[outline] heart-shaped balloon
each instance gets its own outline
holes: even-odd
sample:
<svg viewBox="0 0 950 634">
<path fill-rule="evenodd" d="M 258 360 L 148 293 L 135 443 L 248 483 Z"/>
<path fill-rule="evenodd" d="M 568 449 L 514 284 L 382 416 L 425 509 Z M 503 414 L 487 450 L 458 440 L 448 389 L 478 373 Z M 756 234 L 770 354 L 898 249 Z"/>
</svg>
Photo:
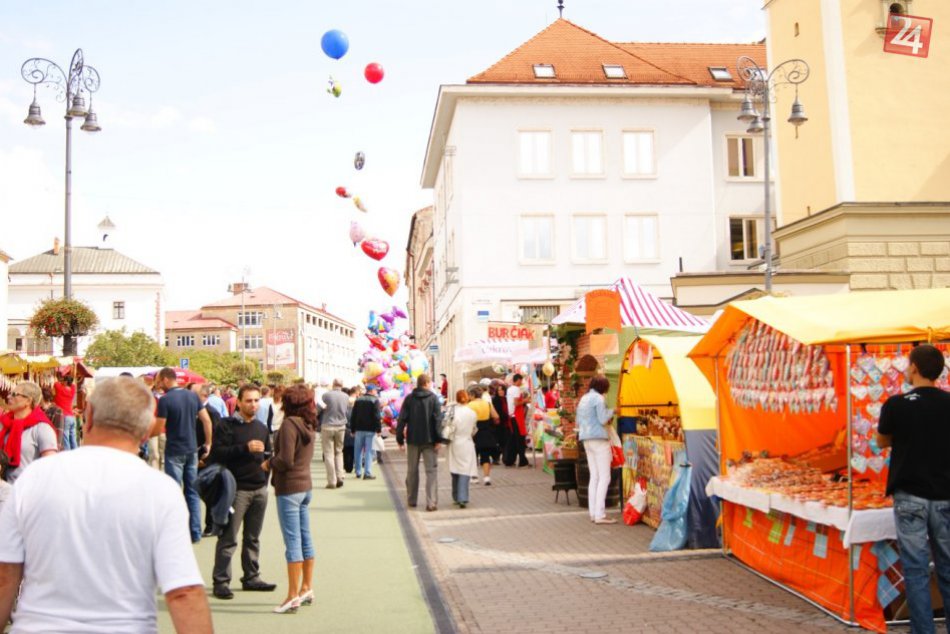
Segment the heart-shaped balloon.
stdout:
<svg viewBox="0 0 950 634">
<path fill-rule="evenodd" d="M 365 238 L 362 242 L 361 247 L 364 253 L 375 260 L 380 261 L 386 256 L 389 250 L 389 245 L 386 241 L 375 238 Z M 392 318 L 386 321 L 392 322 Z"/>
<path fill-rule="evenodd" d="M 852 394 L 855 399 L 859 401 L 863 400 L 867 397 L 868 393 L 868 387 L 865 385 L 852 385 Z"/>
<path fill-rule="evenodd" d="M 868 386 L 868 395 L 872 401 L 879 401 L 881 397 L 884 393 L 884 387 L 880 383 L 876 383 Z"/>
<path fill-rule="evenodd" d="M 350 195 L 346 188 L 342 186 L 340 186 L 335 189 L 335 193 L 340 197 L 344 198 L 348 198 L 351 196 Z"/>
<path fill-rule="evenodd" d="M 388 295 L 393 296 L 399 288 L 400 278 L 398 271 L 385 267 L 380 267 L 378 270 L 378 280 L 383 289 Z"/>
<path fill-rule="evenodd" d="M 891 367 L 892 361 L 890 357 L 878 357 L 875 362 L 875 364 L 882 373 L 886 373 L 889 368 Z"/>
<path fill-rule="evenodd" d="M 366 236 L 365 231 L 359 223 L 355 221 L 351 221 L 349 232 L 349 237 L 354 246 L 360 242 L 363 241 Z"/>
<path fill-rule="evenodd" d="M 353 196 L 352 199 L 355 207 L 360 211 L 365 213 L 368 211 L 359 196 Z"/>
</svg>

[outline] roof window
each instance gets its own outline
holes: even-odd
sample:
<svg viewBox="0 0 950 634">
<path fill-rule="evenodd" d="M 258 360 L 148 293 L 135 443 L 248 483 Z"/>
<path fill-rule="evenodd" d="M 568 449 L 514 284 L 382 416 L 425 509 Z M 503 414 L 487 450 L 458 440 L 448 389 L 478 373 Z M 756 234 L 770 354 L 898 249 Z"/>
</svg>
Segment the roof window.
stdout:
<svg viewBox="0 0 950 634">
<path fill-rule="evenodd" d="M 604 72 L 606 78 L 611 79 L 626 79 L 627 77 L 624 67 L 617 64 L 602 64 Z"/>
<path fill-rule="evenodd" d="M 534 64 L 533 69 L 535 78 L 555 78 L 556 76 L 554 66 L 550 64 Z"/>
<path fill-rule="evenodd" d="M 713 79 L 721 82 L 732 81 L 733 77 L 729 71 L 726 67 L 709 67 L 708 69 Z"/>
</svg>

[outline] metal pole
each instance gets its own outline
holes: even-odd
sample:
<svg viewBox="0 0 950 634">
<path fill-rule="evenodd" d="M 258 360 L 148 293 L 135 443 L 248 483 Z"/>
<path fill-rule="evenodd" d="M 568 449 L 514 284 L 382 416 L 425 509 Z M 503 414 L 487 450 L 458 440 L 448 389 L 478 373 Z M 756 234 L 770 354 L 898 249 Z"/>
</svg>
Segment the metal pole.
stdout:
<svg viewBox="0 0 950 634">
<path fill-rule="evenodd" d="M 71 214 L 71 129 L 72 117 L 68 113 L 65 117 L 66 131 L 65 162 L 65 217 L 64 240 L 64 296 L 67 300 L 72 298 L 72 263 Z M 67 102 L 72 98 L 67 95 Z"/>
<path fill-rule="evenodd" d="M 852 418 L 853 414 L 852 406 L 850 374 L 851 368 L 851 344 L 845 344 L 845 366 L 844 371 L 846 390 L 846 427 L 848 490 L 848 520 L 849 526 L 853 513 L 853 480 L 854 472 L 852 464 L 853 451 L 852 442 Z M 855 620 L 854 581 L 853 556 L 853 545 L 849 545 L 847 566 L 848 570 L 849 614 L 849 620 L 853 624 Z"/>
<path fill-rule="evenodd" d="M 772 258 L 771 235 L 770 164 L 770 137 L 771 133 L 770 114 L 770 93 L 769 82 L 765 80 L 763 92 L 763 121 L 764 161 L 764 173 L 763 177 L 765 197 L 764 204 L 764 230 L 765 242 L 763 252 L 763 257 L 765 261 L 765 275 L 764 284 L 766 294 L 772 294 Z"/>
<path fill-rule="evenodd" d="M 242 275 L 242 282 L 241 295 L 242 299 L 241 306 L 241 314 L 240 319 L 242 326 L 242 363 L 246 362 L 246 339 L 247 317 L 245 309 L 245 276 Z"/>
</svg>

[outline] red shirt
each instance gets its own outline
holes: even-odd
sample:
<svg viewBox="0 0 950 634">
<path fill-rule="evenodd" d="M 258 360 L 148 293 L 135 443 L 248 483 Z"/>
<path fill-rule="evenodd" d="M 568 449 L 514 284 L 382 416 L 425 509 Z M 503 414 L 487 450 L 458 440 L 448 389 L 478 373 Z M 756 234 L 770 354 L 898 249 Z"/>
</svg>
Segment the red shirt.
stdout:
<svg viewBox="0 0 950 634">
<path fill-rule="evenodd" d="M 57 382 L 54 385 L 55 396 L 54 397 L 54 402 L 63 412 L 65 416 L 74 416 L 73 401 L 76 393 L 76 389 L 75 385 L 67 385 L 63 383 Z"/>
<path fill-rule="evenodd" d="M 557 409 L 557 400 L 552 391 L 549 390 L 544 396 L 545 408 L 547 410 L 553 410 Z"/>
</svg>

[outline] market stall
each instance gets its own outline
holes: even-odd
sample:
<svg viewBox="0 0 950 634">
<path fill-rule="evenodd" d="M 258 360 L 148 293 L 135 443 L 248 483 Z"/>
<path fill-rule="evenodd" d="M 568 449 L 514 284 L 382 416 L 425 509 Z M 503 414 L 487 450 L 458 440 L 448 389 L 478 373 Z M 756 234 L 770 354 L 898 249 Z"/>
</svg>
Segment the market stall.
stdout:
<svg viewBox="0 0 950 634">
<path fill-rule="evenodd" d="M 693 549 L 719 546 L 715 525 L 718 511 L 705 492 L 706 481 L 717 473 L 715 396 L 706 379 L 687 355 L 701 336 L 641 335 L 627 345 L 619 378 L 617 404 L 620 409 L 620 426 L 634 431 L 622 434 L 626 459 L 623 477 L 624 500 L 629 497 L 634 481 L 641 477 L 647 484 L 647 507 L 642 520 L 655 528 L 659 526 L 666 492 L 678 476 L 682 464 L 691 464 L 687 529 L 687 545 Z"/>
<path fill-rule="evenodd" d="M 816 297 L 764 298 L 730 304 L 690 354 L 716 391 L 720 447 L 719 476 L 711 478 L 706 491 L 722 500 L 723 551 L 764 576 L 818 605 L 841 621 L 884 632 L 886 621 L 902 616 L 902 584 L 890 500 L 884 496 L 889 451 L 878 448 L 874 435 L 882 403 L 890 396 L 910 389 L 905 376 L 907 352 L 917 342 L 945 343 L 950 337 L 950 289 L 874 292 Z"/>
<path fill-rule="evenodd" d="M 715 430 L 712 393 L 702 376 L 685 354 L 710 326 L 705 320 L 666 303 L 628 278 L 620 278 L 609 287 L 619 298 L 619 331 L 614 332 L 617 344 L 615 354 L 596 355 L 585 327 L 587 307 L 585 298 L 581 298 L 551 321 L 558 326 L 558 339 L 563 345 L 559 371 L 562 378 L 562 417 L 568 420 L 564 427 L 569 429 L 576 403 L 583 394 L 590 376 L 600 372 L 610 379 L 611 387 L 606 397 L 608 407 L 621 407 L 621 423 L 642 419 L 644 434 L 630 434 L 626 439 L 627 467 L 624 474 L 623 496 L 625 500 L 636 475 L 646 476 L 648 484 L 648 510 L 643 520 L 655 527 L 660 524 L 660 512 L 665 492 L 675 479 L 680 463 L 699 461 L 692 473 L 711 475 L 715 465 Z M 691 489 L 689 543 L 692 548 L 717 545 L 714 511 L 698 481 Z M 674 428 L 661 429 L 660 419 L 669 423 L 686 415 L 694 452 L 689 452 L 683 428 L 678 422 Z M 648 356 L 658 360 L 652 368 L 636 364 L 632 353 L 638 346 L 648 348 Z M 655 424 L 651 431 L 648 423 L 652 417 Z M 664 359 L 671 358 L 669 367 Z M 665 351 L 652 354 L 659 348 Z"/>
</svg>

